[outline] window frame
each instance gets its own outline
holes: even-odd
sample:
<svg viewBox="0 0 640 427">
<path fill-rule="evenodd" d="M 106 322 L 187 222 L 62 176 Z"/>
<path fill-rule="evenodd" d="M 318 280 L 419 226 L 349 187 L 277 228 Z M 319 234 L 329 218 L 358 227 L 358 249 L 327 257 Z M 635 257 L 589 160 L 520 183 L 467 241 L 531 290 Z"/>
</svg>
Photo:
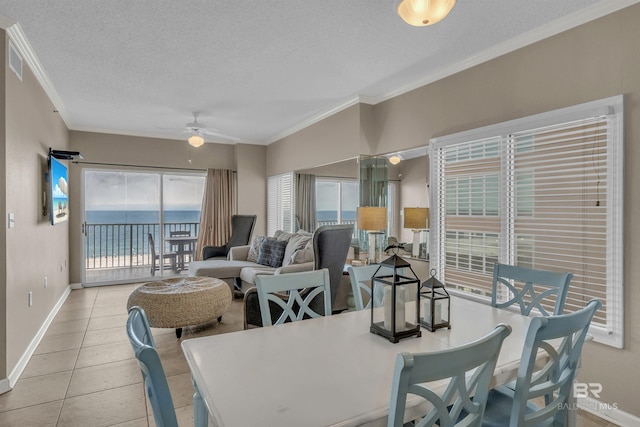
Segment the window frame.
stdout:
<svg viewBox="0 0 640 427">
<path fill-rule="evenodd" d="M 440 280 L 444 281 L 446 276 L 446 229 L 440 225 L 446 216 L 445 189 L 440 188 L 444 179 L 440 174 L 445 162 L 443 154 L 440 159 L 438 153 L 445 147 L 498 137 L 502 140 L 502 147 L 507 146 L 510 135 L 522 131 L 556 125 L 598 116 L 608 116 L 606 165 L 607 169 L 606 198 L 607 209 L 606 270 L 606 325 L 592 325 L 590 331 L 595 341 L 618 348 L 624 348 L 624 305 L 623 301 L 624 275 L 624 259 L 623 234 L 624 210 L 624 95 L 607 98 L 489 126 L 431 139 L 429 147 L 430 163 L 430 181 L 432 188 L 430 199 L 433 221 L 431 225 L 430 246 L 432 268 L 436 269 Z M 514 197 L 505 193 L 513 190 L 500 188 L 500 218 L 501 224 L 499 244 L 499 262 L 514 264 L 518 237 L 514 231 L 513 224 L 516 214 L 510 214 L 517 206 L 507 206 Z M 507 150 L 501 149 L 501 173 L 517 173 L 525 169 L 514 169 L 511 155 Z M 485 301 L 487 297 L 481 297 L 452 289 L 452 293 Z M 533 176 L 532 188 L 536 189 L 536 180 Z M 535 203 L 530 210 L 535 213 Z"/>
</svg>

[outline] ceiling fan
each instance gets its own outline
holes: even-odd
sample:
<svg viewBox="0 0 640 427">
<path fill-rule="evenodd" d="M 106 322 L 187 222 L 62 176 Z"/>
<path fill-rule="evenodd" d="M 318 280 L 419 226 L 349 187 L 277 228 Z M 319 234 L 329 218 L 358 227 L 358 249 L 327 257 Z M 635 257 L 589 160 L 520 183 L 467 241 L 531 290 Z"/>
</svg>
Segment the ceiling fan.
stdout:
<svg viewBox="0 0 640 427">
<path fill-rule="evenodd" d="M 204 135 L 214 136 L 229 141 L 239 141 L 239 138 L 221 133 L 218 129 L 212 128 L 208 128 L 204 123 L 198 122 L 199 112 L 193 112 L 194 122 L 186 123 L 184 130 L 181 132 L 190 134 L 188 140 L 189 144 L 195 147 L 198 147 L 204 144 Z"/>
</svg>

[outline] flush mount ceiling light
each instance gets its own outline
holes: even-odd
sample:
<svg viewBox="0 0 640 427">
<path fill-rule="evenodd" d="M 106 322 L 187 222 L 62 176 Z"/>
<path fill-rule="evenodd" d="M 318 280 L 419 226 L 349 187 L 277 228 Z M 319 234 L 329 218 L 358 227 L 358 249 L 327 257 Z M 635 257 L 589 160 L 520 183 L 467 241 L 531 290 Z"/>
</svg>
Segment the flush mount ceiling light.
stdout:
<svg viewBox="0 0 640 427">
<path fill-rule="evenodd" d="M 194 133 L 193 135 L 188 138 L 188 143 L 194 147 L 199 147 L 203 145 L 204 144 L 204 140 L 202 136 L 197 133 Z"/>
<path fill-rule="evenodd" d="M 455 4 L 456 0 L 396 0 L 395 3 L 396 10 L 400 17 L 407 23 L 413 26 L 425 26 L 434 24 L 440 21 L 447 16 Z"/>
<path fill-rule="evenodd" d="M 389 157 L 389 161 L 392 165 L 396 165 L 400 163 L 402 161 L 402 157 L 400 155 L 396 154 Z"/>
</svg>

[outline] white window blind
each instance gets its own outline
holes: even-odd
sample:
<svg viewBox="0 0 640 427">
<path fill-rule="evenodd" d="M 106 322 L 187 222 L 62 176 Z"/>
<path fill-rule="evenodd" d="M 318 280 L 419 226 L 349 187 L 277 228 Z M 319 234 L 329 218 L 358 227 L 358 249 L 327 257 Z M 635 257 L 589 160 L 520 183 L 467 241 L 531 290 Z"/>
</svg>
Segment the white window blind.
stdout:
<svg viewBox="0 0 640 427">
<path fill-rule="evenodd" d="M 293 189 L 294 177 L 293 172 L 279 175 L 268 177 L 267 233 L 271 237 L 278 230 L 289 232 L 295 232 L 295 193 Z"/>
<path fill-rule="evenodd" d="M 572 272 L 573 276 L 564 312 L 577 311 L 595 297 L 604 304 L 591 322 L 595 340 L 622 348 L 622 279 L 623 275 L 622 238 L 623 172 L 622 97 L 620 96 L 436 139 L 431 141 L 432 204 L 435 218 L 431 231 L 432 245 L 432 265 L 450 289 L 488 299 L 491 294 L 493 266 L 495 262 L 546 270 Z"/>
</svg>

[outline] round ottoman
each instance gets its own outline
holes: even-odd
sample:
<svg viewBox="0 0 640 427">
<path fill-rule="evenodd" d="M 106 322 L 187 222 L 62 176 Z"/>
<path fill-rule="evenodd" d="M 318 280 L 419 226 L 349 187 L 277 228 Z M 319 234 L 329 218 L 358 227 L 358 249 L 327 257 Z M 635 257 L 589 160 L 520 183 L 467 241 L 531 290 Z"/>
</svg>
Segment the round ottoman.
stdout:
<svg viewBox="0 0 640 427">
<path fill-rule="evenodd" d="M 137 305 L 145 310 L 150 326 L 160 328 L 176 328 L 176 336 L 180 339 L 182 332 L 182 327 L 206 323 L 217 318 L 220 322 L 222 315 L 231 307 L 232 295 L 228 284 L 220 279 L 208 277 L 180 277 L 146 283 L 135 289 L 128 298 L 127 309 Z"/>
</svg>

